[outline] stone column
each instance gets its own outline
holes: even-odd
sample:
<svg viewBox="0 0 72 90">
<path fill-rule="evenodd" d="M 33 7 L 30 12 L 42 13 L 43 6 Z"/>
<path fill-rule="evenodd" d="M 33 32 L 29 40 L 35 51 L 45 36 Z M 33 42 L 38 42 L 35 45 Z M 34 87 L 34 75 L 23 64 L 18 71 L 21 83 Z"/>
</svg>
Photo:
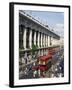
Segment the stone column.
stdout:
<svg viewBox="0 0 72 90">
<path fill-rule="evenodd" d="M 26 48 L 26 34 L 27 30 L 28 29 L 24 28 L 23 40 L 23 46 L 25 50 Z"/>
<path fill-rule="evenodd" d="M 30 30 L 29 41 L 29 45 L 31 49 L 32 47 L 32 30 Z"/>
</svg>

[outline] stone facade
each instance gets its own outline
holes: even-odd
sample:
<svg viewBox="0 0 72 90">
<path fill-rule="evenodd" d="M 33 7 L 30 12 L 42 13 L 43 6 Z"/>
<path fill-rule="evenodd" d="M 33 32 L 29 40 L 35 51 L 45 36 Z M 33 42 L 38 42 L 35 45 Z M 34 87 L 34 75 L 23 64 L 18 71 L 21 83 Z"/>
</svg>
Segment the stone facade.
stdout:
<svg viewBox="0 0 72 90">
<path fill-rule="evenodd" d="M 36 49 L 34 54 L 38 57 L 39 56 L 47 55 L 48 53 L 48 48 L 53 46 L 58 45 L 58 42 L 60 38 L 60 36 L 59 36 L 49 29 L 49 27 L 47 27 L 44 25 L 43 25 L 38 21 L 33 18 L 29 15 L 25 13 L 25 12 L 20 10 L 19 13 L 19 51 L 20 49 L 19 53 L 20 55 L 20 59 L 22 57 L 26 58 L 24 57 L 28 58 L 29 57 L 27 56 L 32 57 L 32 53 L 31 50 L 33 47 L 33 45 L 38 48 Z M 33 56 L 32 60 L 34 58 Z"/>
</svg>

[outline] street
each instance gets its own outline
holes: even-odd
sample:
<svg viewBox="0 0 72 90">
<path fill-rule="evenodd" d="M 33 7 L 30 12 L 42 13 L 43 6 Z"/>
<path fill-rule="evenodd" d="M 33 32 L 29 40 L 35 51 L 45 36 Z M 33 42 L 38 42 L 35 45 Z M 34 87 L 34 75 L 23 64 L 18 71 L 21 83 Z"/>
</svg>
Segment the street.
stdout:
<svg viewBox="0 0 72 90">
<path fill-rule="evenodd" d="M 52 56 L 52 63 L 51 68 L 50 68 L 45 72 L 44 73 L 44 78 L 49 78 L 60 77 L 64 77 L 64 49 L 62 48 Z M 42 77 L 39 72 L 38 70 L 33 70 L 32 68 L 33 66 L 37 66 L 38 65 L 36 61 L 33 61 L 33 62 L 23 67 L 21 71 L 19 73 L 19 79 L 27 79 L 38 78 L 42 78 Z"/>
</svg>

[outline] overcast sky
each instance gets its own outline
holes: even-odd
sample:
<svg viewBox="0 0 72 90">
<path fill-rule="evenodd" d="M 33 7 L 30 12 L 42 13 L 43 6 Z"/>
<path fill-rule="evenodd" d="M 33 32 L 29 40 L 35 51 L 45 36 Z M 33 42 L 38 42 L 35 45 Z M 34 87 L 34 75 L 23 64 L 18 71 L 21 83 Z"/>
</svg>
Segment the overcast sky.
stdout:
<svg viewBox="0 0 72 90">
<path fill-rule="evenodd" d="M 64 13 L 62 12 L 55 12 L 41 11 L 25 11 L 30 14 L 34 17 L 39 20 L 43 23 L 48 25 L 52 30 L 53 28 L 55 32 L 59 34 L 59 35 L 63 37 L 64 35 Z"/>
</svg>

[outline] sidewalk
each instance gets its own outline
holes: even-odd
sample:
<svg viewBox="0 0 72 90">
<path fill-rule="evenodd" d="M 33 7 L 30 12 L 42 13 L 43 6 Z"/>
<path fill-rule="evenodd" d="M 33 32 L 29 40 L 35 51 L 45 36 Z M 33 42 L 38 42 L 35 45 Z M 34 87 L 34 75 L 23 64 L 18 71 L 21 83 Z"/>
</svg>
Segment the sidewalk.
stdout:
<svg viewBox="0 0 72 90">
<path fill-rule="evenodd" d="M 23 63 L 25 64 L 19 66 L 19 70 L 21 68 L 23 68 L 37 61 L 38 60 L 33 60 L 35 61 L 31 60 L 31 62 L 27 62 L 27 64 Z"/>
</svg>

